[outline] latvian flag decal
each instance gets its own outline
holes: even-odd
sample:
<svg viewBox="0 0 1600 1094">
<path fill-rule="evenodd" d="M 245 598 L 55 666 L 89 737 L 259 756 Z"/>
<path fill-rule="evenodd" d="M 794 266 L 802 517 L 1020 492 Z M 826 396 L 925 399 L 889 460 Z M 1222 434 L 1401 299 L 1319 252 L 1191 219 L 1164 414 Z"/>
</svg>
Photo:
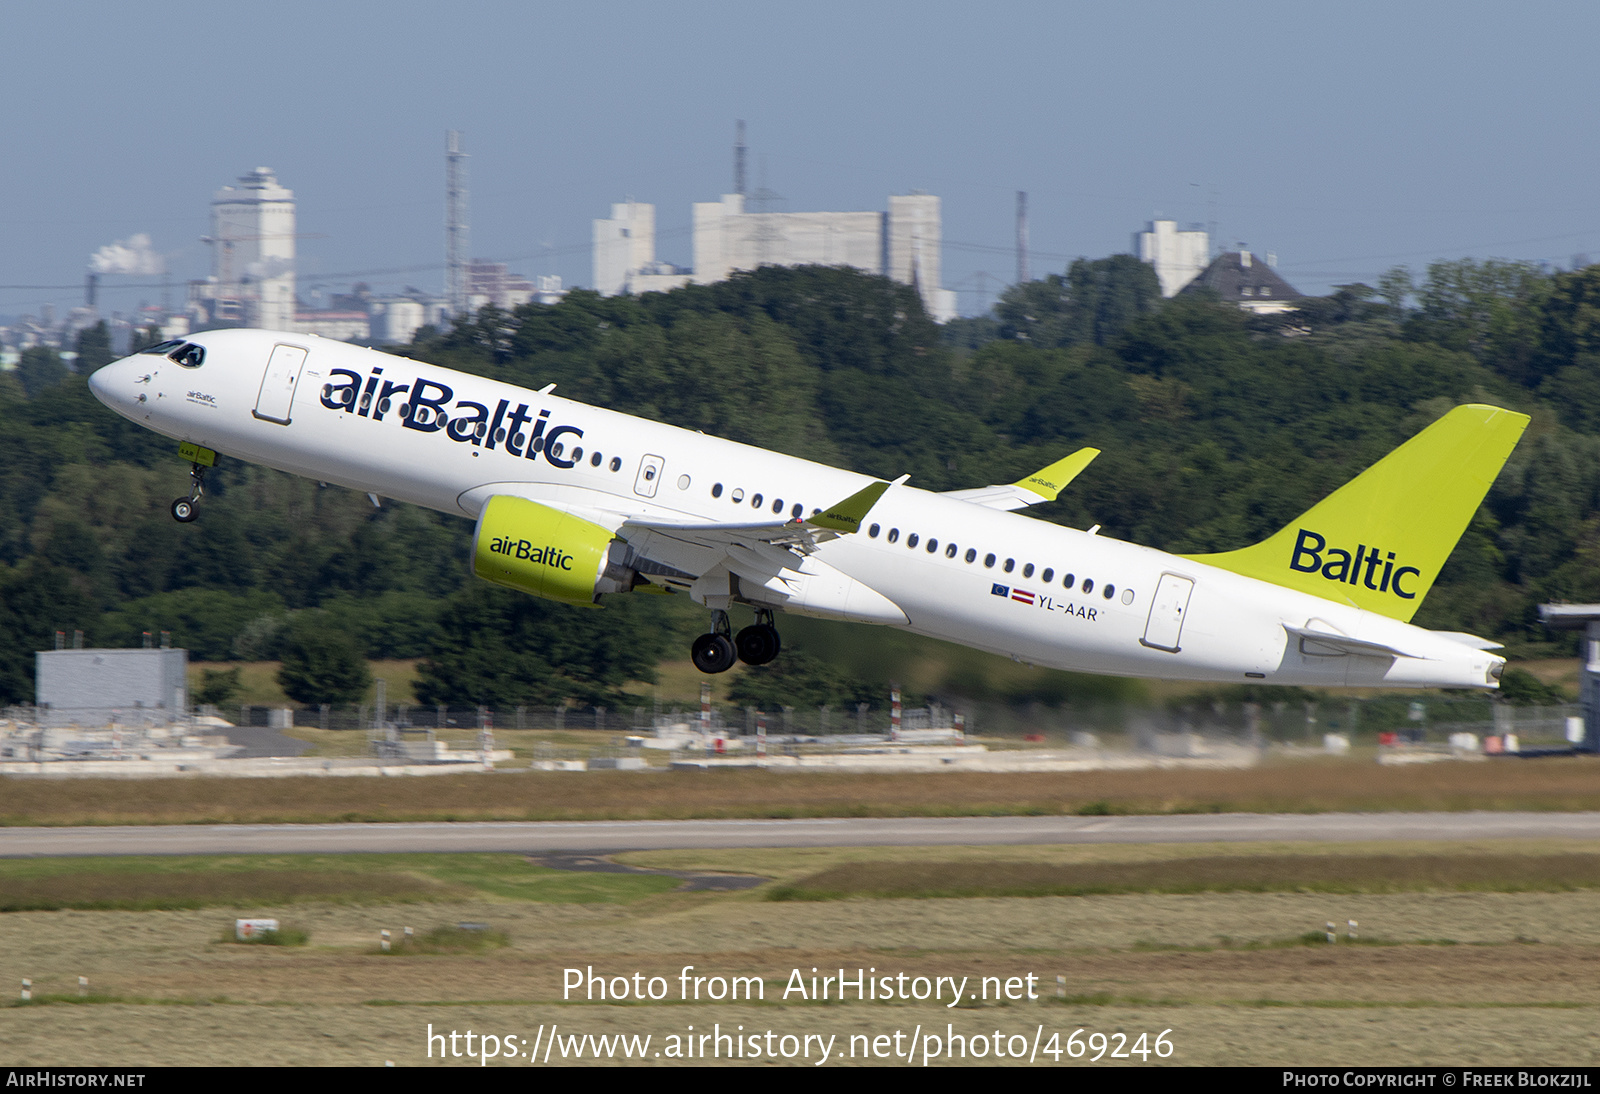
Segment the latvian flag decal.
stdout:
<svg viewBox="0 0 1600 1094">
<path fill-rule="evenodd" d="M 1011 592 L 1011 599 L 1023 603 L 1031 605 L 1035 604 L 1035 593 L 1018 588 L 1013 588 Z"/>
</svg>

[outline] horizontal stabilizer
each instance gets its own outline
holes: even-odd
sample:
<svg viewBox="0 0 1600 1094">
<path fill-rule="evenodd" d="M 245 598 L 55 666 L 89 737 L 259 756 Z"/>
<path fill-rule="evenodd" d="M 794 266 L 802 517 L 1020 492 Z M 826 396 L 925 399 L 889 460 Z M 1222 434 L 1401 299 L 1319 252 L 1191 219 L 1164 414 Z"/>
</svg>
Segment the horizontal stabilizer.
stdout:
<svg viewBox="0 0 1600 1094">
<path fill-rule="evenodd" d="M 1284 624 L 1285 631 L 1300 640 L 1301 651 L 1310 655 L 1335 656 L 1349 654 L 1368 656 L 1406 657 L 1426 660 L 1432 658 L 1383 643 L 1353 638 L 1336 632 Z"/>
<path fill-rule="evenodd" d="M 1503 648 L 1503 644 L 1463 632 L 1432 631 L 1435 636 L 1453 641 L 1470 648 L 1484 651 Z"/>
<path fill-rule="evenodd" d="M 1086 447 L 1014 483 L 945 492 L 943 496 L 1002 511 L 1012 511 L 1045 501 L 1055 500 L 1063 489 L 1101 453 L 1099 449 Z"/>
</svg>

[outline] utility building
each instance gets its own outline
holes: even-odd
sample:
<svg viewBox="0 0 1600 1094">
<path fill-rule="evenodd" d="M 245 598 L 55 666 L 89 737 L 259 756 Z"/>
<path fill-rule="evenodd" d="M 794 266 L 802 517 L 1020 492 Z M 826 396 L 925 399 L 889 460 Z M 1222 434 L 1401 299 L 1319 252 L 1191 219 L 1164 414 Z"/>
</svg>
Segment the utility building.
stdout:
<svg viewBox="0 0 1600 1094">
<path fill-rule="evenodd" d="M 1134 233 L 1133 247 L 1140 260 L 1154 267 L 1160 284 L 1163 297 L 1172 298 L 1204 271 L 1210 260 L 1208 233 L 1197 225 L 1180 232 L 1175 221 L 1159 219 L 1148 222 L 1146 231 Z"/>
<path fill-rule="evenodd" d="M 942 288 L 940 198 L 924 194 L 890 196 L 888 212 L 746 212 L 746 195 L 735 193 L 693 205 L 693 268 L 683 269 L 655 259 L 655 206 L 631 201 L 612 205 L 612 218 L 594 221 L 594 279 L 596 289 L 604 295 L 670 290 L 690 283 L 707 284 L 727 279 L 735 272 L 770 265 L 806 265 L 847 266 L 916 286 L 930 315 L 941 324 L 956 316 L 956 293 Z"/>
<path fill-rule="evenodd" d="M 36 704 L 41 708 L 40 721 L 48 725 L 103 725 L 115 717 L 122 723 L 150 722 L 159 725 L 183 717 L 187 711 L 187 651 L 180 649 L 117 649 L 64 649 L 36 652 Z"/>
</svg>

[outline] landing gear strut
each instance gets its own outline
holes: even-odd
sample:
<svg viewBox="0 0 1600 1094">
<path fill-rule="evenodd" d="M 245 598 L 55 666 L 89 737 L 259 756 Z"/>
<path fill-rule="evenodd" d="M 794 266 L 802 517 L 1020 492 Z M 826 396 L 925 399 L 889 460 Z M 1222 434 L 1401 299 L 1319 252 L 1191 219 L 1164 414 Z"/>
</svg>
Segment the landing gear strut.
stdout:
<svg viewBox="0 0 1600 1094">
<path fill-rule="evenodd" d="M 206 468 L 198 463 L 190 463 L 191 490 L 187 497 L 177 499 L 172 503 L 171 512 L 175 520 L 185 523 L 194 521 L 198 515 L 197 505 L 204 492 L 203 486 Z"/>
<path fill-rule="evenodd" d="M 761 665 L 771 662 L 781 650 L 781 641 L 770 610 L 757 609 L 755 623 L 742 629 L 736 637 L 735 644 L 739 659 L 749 665 Z"/>
<path fill-rule="evenodd" d="M 712 631 L 697 638 L 691 646 L 691 659 L 696 668 L 703 673 L 710 674 L 721 673 L 731 668 L 736 659 L 735 647 L 730 637 L 731 628 L 726 611 L 717 609 L 712 611 Z"/>
</svg>

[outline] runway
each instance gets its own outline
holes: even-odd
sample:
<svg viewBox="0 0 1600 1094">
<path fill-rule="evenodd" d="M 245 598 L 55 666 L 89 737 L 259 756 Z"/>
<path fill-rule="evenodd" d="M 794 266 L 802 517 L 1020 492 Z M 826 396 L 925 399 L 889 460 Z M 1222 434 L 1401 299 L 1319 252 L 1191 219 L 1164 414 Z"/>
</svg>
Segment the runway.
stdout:
<svg viewBox="0 0 1600 1094">
<path fill-rule="evenodd" d="M 1509 813 L 1282 814 L 1215 814 L 1097 817 L 1066 816 L 860 819 L 436 823 L 290 825 L 140 826 L 0 828 L 0 857 L 167 854 L 195 854 L 614 851 L 634 850 L 844 846 L 1008 845 L 1115 843 L 1441 841 L 1520 839 L 1600 839 L 1600 813 Z"/>
</svg>

